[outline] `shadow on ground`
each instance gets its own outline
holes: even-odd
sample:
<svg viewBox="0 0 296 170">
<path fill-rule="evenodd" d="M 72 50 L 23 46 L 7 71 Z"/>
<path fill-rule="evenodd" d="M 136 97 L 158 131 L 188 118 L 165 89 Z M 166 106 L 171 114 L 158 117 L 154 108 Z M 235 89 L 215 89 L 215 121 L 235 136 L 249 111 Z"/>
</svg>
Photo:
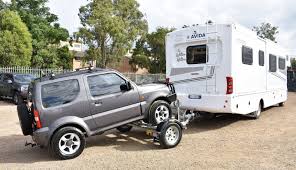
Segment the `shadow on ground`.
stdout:
<svg viewBox="0 0 296 170">
<path fill-rule="evenodd" d="M 115 130 L 110 131 L 102 135 L 98 136 L 91 137 L 87 139 L 86 148 L 85 152 L 87 152 L 87 148 L 95 147 L 99 149 L 101 147 L 111 147 L 117 150 L 122 151 L 138 151 L 153 150 L 157 150 L 161 149 L 159 144 L 153 142 L 152 138 L 146 135 L 143 129 L 136 128 L 129 132 L 124 134 L 120 133 Z M 27 163 L 42 162 L 55 161 L 57 160 L 49 155 L 47 149 L 42 149 L 38 147 L 33 148 L 29 146 L 25 147 L 24 145 L 26 141 L 31 141 L 30 137 L 25 137 L 21 135 L 13 135 L 9 136 L 1 136 L 0 139 L 0 157 L 0 163 Z M 237 115 L 223 115 L 210 120 L 198 120 L 194 121 L 188 126 L 188 130 L 184 131 L 185 135 L 188 134 L 199 133 L 219 129 L 239 121 L 246 121 L 251 119 L 249 118 Z"/>
<path fill-rule="evenodd" d="M 31 141 L 29 137 L 25 137 L 21 135 L 13 135 L 9 136 L 1 136 L 0 139 L 0 164 L 7 163 L 24 163 L 45 162 L 53 160 L 55 159 L 51 158 L 47 151 L 47 149 L 41 149 L 38 147 L 33 147 L 29 146 L 25 147 L 25 143 L 27 139 L 27 141 Z"/>
<path fill-rule="evenodd" d="M 0 101 L 0 106 L 15 106 L 15 104 L 13 104 L 13 102 L 9 99 L 5 99 L 1 98 Z"/>
</svg>

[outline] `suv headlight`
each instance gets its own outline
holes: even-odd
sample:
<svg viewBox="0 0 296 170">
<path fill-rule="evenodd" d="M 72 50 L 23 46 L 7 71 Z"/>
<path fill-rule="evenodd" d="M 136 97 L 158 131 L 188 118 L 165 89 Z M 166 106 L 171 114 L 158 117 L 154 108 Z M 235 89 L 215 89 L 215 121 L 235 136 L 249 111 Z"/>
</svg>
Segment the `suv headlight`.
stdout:
<svg viewBox="0 0 296 170">
<path fill-rule="evenodd" d="M 28 90 L 28 86 L 21 86 L 20 91 L 23 92 Z"/>
</svg>

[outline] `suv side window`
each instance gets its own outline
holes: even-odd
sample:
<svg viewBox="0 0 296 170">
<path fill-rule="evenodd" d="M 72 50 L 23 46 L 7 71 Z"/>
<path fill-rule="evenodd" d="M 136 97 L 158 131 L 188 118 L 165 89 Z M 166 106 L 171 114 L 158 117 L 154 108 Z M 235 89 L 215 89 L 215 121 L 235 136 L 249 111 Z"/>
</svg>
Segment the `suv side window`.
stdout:
<svg viewBox="0 0 296 170">
<path fill-rule="evenodd" d="M 112 73 L 107 73 L 109 74 L 103 74 L 99 75 L 91 76 L 88 77 L 87 80 L 90 90 L 90 92 L 93 97 L 110 94 L 121 92 L 120 85 L 121 85 L 127 82 L 126 81 L 116 74 Z"/>
<path fill-rule="evenodd" d="M 75 100 L 77 97 L 80 91 L 78 80 L 74 79 L 72 80 L 68 80 L 52 83 L 44 85 L 42 85 L 41 90 L 42 103 L 45 108 L 48 108 L 63 105 L 71 102 Z"/>
</svg>

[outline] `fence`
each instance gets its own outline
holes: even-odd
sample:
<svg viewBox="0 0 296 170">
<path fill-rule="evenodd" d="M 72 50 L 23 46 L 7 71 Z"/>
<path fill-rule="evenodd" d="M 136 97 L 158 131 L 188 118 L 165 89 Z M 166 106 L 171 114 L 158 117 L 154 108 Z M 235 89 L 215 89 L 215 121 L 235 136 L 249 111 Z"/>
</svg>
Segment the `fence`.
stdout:
<svg viewBox="0 0 296 170">
<path fill-rule="evenodd" d="M 59 74 L 69 72 L 73 70 L 54 69 L 44 69 L 25 67 L 0 67 L 0 73 L 10 73 L 27 74 L 31 74 L 37 77 L 41 77 L 43 75 L 47 75 L 50 73 Z M 133 81 L 138 84 L 144 84 L 157 82 L 161 82 L 165 81 L 165 75 L 163 74 L 143 74 L 127 73 L 123 73 L 124 75 Z"/>
</svg>

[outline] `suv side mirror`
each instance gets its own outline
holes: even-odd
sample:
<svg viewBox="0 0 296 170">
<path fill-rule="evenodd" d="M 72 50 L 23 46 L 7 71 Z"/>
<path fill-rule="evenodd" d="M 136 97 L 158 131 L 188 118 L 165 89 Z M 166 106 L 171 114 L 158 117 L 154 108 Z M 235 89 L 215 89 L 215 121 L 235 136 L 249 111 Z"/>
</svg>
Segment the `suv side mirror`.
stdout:
<svg viewBox="0 0 296 170">
<path fill-rule="evenodd" d="M 8 80 L 6 81 L 8 84 L 12 84 L 12 80 Z"/>
<path fill-rule="evenodd" d="M 127 91 L 131 90 L 131 86 L 129 82 L 122 84 L 120 86 L 121 91 Z"/>
</svg>

